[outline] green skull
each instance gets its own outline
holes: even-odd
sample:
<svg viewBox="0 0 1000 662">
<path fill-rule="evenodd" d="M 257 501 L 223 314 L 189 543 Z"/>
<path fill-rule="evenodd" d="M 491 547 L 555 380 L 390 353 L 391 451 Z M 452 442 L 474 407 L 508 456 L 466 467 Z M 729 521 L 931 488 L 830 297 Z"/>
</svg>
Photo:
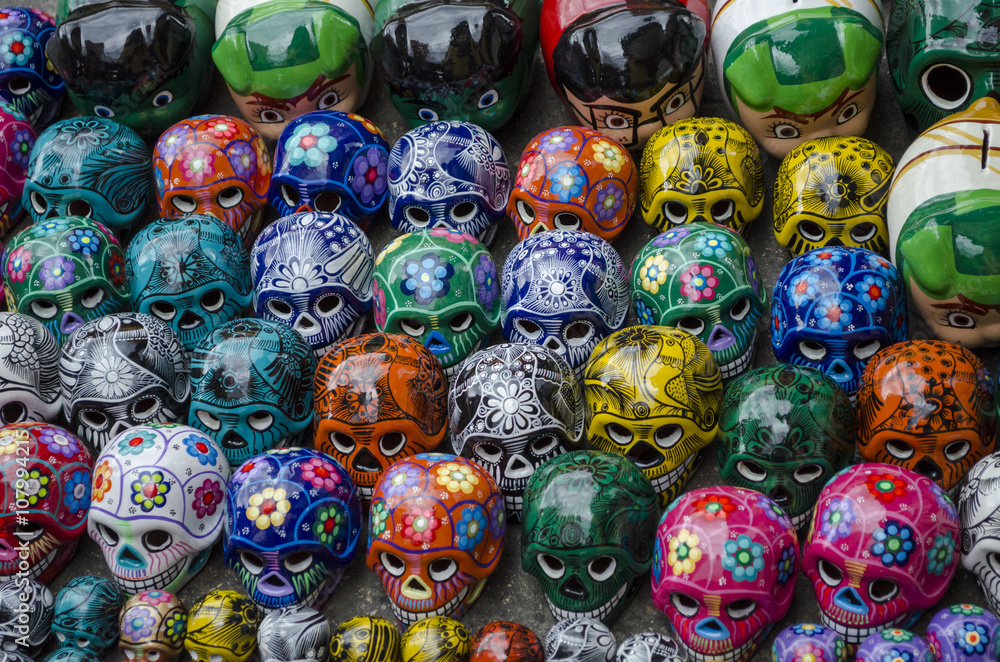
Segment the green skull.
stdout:
<svg viewBox="0 0 1000 662">
<path fill-rule="evenodd" d="M 38 319 L 62 345 L 68 336 L 87 322 L 102 316 L 127 310 L 129 292 L 125 281 L 123 251 L 113 233 L 101 223 L 89 218 L 70 216 L 55 218 L 28 226 L 15 235 L 8 245 L 3 260 L 3 277 L 9 309 Z"/>
<path fill-rule="evenodd" d="M 679 226 L 654 238 L 637 255 L 632 267 L 632 291 L 638 318 L 641 323 L 677 327 L 699 338 L 708 348 L 719 365 L 724 379 L 733 378 L 749 368 L 753 360 L 758 321 L 764 313 L 768 299 L 749 247 L 739 234 L 725 227 L 708 223 L 696 223 Z"/>
<path fill-rule="evenodd" d="M 536 577 L 557 620 L 576 617 L 594 618 L 610 625 L 619 616 L 638 587 L 646 582 L 653 556 L 653 539 L 659 517 L 658 499 L 649 480 L 631 461 L 622 456 L 604 452 L 583 450 L 565 453 L 544 463 L 532 476 L 525 490 L 523 507 L 522 568 Z"/>
<path fill-rule="evenodd" d="M 833 475 L 851 464 L 854 450 L 853 415 L 849 397 L 831 378 L 813 368 L 786 364 L 756 368 L 727 386 L 721 412 L 717 447 L 720 476 L 726 484 L 758 491 L 768 496 L 781 506 L 799 529 L 808 524 L 810 515 L 822 488 Z"/>
<path fill-rule="evenodd" d="M 437 357 L 449 378 L 457 371 L 466 357 L 478 350 L 484 338 L 498 327 L 501 309 L 497 271 L 491 255 L 472 235 L 443 228 L 437 228 L 402 235 L 386 247 L 376 259 L 373 289 L 375 323 L 379 331 L 410 336 L 420 341 Z"/>
</svg>

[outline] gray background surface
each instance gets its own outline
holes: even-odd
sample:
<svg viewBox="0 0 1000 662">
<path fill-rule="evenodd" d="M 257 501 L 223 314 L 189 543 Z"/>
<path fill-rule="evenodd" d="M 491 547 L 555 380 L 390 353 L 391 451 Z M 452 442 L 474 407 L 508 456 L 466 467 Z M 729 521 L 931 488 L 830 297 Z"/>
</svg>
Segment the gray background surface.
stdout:
<svg viewBox="0 0 1000 662">
<path fill-rule="evenodd" d="M 520 568 L 520 524 L 508 527 L 506 545 L 500 564 L 480 598 L 463 620 L 472 633 L 486 622 L 505 619 L 525 624 L 543 638 L 555 621 L 535 580 Z M 507 125 L 494 133 L 504 149 L 512 172 L 516 168 L 522 150 L 539 133 L 552 127 L 574 122 L 550 86 L 540 54 L 536 56 L 531 94 Z M 364 565 L 364 542 L 332 598 L 321 610 L 333 626 L 357 615 L 375 615 L 394 621 L 381 582 Z M 766 196 L 763 214 L 752 224 L 747 237 L 764 280 L 771 287 L 789 255 L 774 239 L 771 210 L 773 187 L 779 161 L 765 155 Z M 883 57 L 877 101 L 866 136 L 881 145 L 898 161 L 911 139 L 894 98 Z M 645 631 L 665 631 L 667 618 L 652 605 L 649 589 L 643 586 L 612 629 L 619 643 L 632 634 Z M 180 596 L 189 607 L 212 588 L 242 589 L 236 575 L 223 563 L 220 541 L 205 568 L 180 591 Z M 367 101 L 358 112 L 374 122 L 392 145 L 408 128 L 391 104 L 376 76 Z M 97 544 L 85 536 L 75 557 L 50 586 L 54 593 L 76 575 L 93 574 L 110 577 Z M 792 609 L 773 632 L 793 623 L 819 621 L 818 609 L 810 581 L 800 572 Z M 626 265 L 656 233 L 637 213 L 615 245 Z M 972 576 L 960 567 L 939 608 L 964 601 L 987 606 Z M 706 67 L 708 73 L 701 115 L 733 119 L 718 90 L 713 67 Z M 210 102 L 195 109 L 200 113 L 238 114 L 217 71 Z M 714 443 L 689 488 L 720 485 Z M 512 222 L 503 222 L 491 251 L 499 268 L 517 239 Z M 368 232 L 377 254 L 395 236 L 385 213 L 374 221 Z M 764 323 L 757 342 L 756 367 L 775 362 Z M 911 315 L 911 338 L 929 338 L 924 326 Z M 55 14 L 56 0 L 34 0 L 28 4 Z M 979 352 L 993 375 L 997 367 L 997 352 Z M 753 660 L 769 660 L 771 636 Z M 930 614 L 925 614 L 914 630 L 923 636 Z M 63 116 L 79 114 L 67 101 Z M 147 211 L 147 222 L 156 217 L 155 203 Z M 105 656 L 107 660 L 120 660 L 117 650 Z M 636 323 L 632 310 L 629 323 Z"/>
</svg>

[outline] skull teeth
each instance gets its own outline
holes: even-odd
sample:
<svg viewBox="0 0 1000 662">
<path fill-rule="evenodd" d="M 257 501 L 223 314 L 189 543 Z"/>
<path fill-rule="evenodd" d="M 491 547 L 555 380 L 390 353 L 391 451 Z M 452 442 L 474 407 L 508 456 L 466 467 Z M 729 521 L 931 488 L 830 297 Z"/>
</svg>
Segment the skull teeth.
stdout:
<svg viewBox="0 0 1000 662">
<path fill-rule="evenodd" d="M 881 625 L 869 627 L 854 627 L 841 624 L 835 621 L 825 612 L 821 610 L 821 618 L 824 625 L 834 630 L 844 639 L 847 644 L 855 645 L 859 644 L 872 633 L 886 629 L 893 628 L 897 626 L 911 615 L 906 612 L 899 617 Z"/>
<path fill-rule="evenodd" d="M 686 650 L 689 659 L 693 662 L 713 662 L 717 661 L 734 662 L 741 662 L 751 654 L 756 647 L 758 640 L 766 637 L 771 628 L 766 628 L 758 637 L 752 638 L 742 645 L 732 650 L 709 654 L 698 652 L 679 639 L 678 640 L 682 648 Z"/>
<path fill-rule="evenodd" d="M 695 452 L 685 458 L 683 462 L 676 468 L 661 476 L 650 479 L 657 494 L 661 493 L 669 489 L 680 479 L 693 463 L 697 457 L 700 457 L 700 452 Z"/>
<path fill-rule="evenodd" d="M 119 585 L 127 594 L 132 595 L 147 590 L 164 589 L 172 583 L 181 573 L 187 562 L 188 558 L 183 558 L 160 574 L 148 578 L 134 579 L 124 577 L 112 571 L 116 581 Z"/>
<path fill-rule="evenodd" d="M 791 518 L 793 528 L 797 530 L 807 523 L 812 514 L 812 510 L 807 510 L 806 512 L 802 513 Z"/>
<path fill-rule="evenodd" d="M 390 599 L 390 605 L 394 614 L 399 621 L 407 628 L 413 624 L 421 620 L 438 616 L 454 617 L 454 613 L 463 602 L 470 588 L 466 586 L 459 592 L 457 596 L 440 608 L 427 612 L 410 612 L 399 607 Z"/>
<path fill-rule="evenodd" d="M 374 486 L 367 486 L 357 485 L 356 487 L 358 495 L 363 501 L 370 502 L 374 491 Z"/>
<path fill-rule="evenodd" d="M 505 509 L 509 515 L 513 516 L 521 514 L 523 503 L 523 497 L 519 495 L 514 495 L 504 494 Z"/>
<path fill-rule="evenodd" d="M 44 557 L 41 560 L 28 570 L 27 575 L 29 579 L 37 581 L 38 577 L 48 568 L 53 561 L 59 548 L 58 545 Z"/>
<path fill-rule="evenodd" d="M 551 612 L 558 620 L 563 620 L 571 618 L 584 617 L 603 621 L 618 605 L 624 597 L 628 588 L 627 581 L 608 602 L 594 610 L 585 612 L 579 612 L 564 610 L 554 605 L 552 601 L 546 598 Z"/>
<path fill-rule="evenodd" d="M 723 379 L 728 379 L 741 373 L 748 368 L 753 359 L 758 334 L 756 328 L 747 350 L 741 355 L 732 361 L 720 367 L 721 374 Z"/>
<path fill-rule="evenodd" d="M 461 368 L 465 362 L 465 358 L 471 356 L 480 350 L 483 341 L 481 338 L 469 351 L 463 359 L 459 360 L 451 366 L 443 368 L 445 374 L 450 383 L 453 377 Z M 451 352 L 445 355 L 437 356 L 442 365 L 455 360 L 455 354 Z"/>
</svg>

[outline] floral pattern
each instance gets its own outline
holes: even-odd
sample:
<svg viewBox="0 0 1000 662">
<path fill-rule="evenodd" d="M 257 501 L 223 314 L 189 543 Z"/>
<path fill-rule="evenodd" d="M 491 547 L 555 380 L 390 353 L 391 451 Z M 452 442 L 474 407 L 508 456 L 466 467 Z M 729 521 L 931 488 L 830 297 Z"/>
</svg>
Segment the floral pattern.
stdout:
<svg viewBox="0 0 1000 662">
<path fill-rule="evenodd" d="M 951 614 L 959 614 L 967 616 L 980 616 L 984 614 L 985 610 L 977 605 L 962 603 L 964 604 L 953 605 L 949 610 Z"/>
<path fill-rule="evenodd" d="M 337 504 L 331 504 L 331 505 L 320 509 L 316 520 L 313 525 L 313 532 L 318 538 L 321 544 L 331 547 L 334 546 L 345 522 L 347 518 L 341 506 Z"/>
<path fill-rule="evenodd" d="M 32 237 L 39 238 L 52 235 L 67 230 L 66 218 L 59 219 L 36 223 L 31 226 Z"/>
<path fill-rule="evenodd" d="M 607 172 L 612 173 L 619 173 L 625 161 L 625 158 L 621 148 L 616 144 L 603 140 L 598 140 L 591 144 L 594 154 L 594 159 L 604 167 Z"/>
<path fill-rule="evenodd" d="M 243 142 L 237 142 L 230 146 L 228 150 L 228 159 L 238 177 L 244 180 L 249 180 L 255 176 L 257 168 L 256 159 L 256 154 L 252 147 L 247 143 Z"/>
<path fill-rule="evenodd" d="M 60 455 L 69 460 L 81 452 L 81 447 L 78 441 L 57 428 L 43 428 L 39 436 L 40 440 L 45 447 L 47 451 L 55 455 Z"/>
<path fill-rule="evenodd" d="M 167 617 L 165 624 L 166 635 L 169 640 L 175 644 L 183 640 L 186 633 L 188 615 L 184 612 L 176 611 Z"/>
<path fill-rule="evenodd" d="M 146 590 L 141 593 L 140 600 L 144 603 L 153 606 L 170 602 L 172 596 L 168 592 L 160 590 Z"/>
<path fill-rule="evenodd" d="M 202 466 L 211 466 L 215 464 L 218 457 L 218 451 L 208 438 L 203 435 L 189 434 L 182 441 L 189 455 L 197 459 Z"/>
<path fill-rule="evenodd" d="M 417 546 L 422 546 L 433 541 L 436 530 L 440 527 L 440 522 L 435 516 L 432 508 L 423 509 L 416 507 L 403 517 L 403 537 Z"/>
<path fill-rule="evenodd" d="M 694 195 L 705 193 L 712 190 L 721 188 L 723 184 L 722 178 L 717 176 L 713 167 L 703 167 L 702 164 L 696 163 L 689 169 L 685 169 L 680 172 L 680 177 L 676 184 L 677 189 L 682 192 L 687 194 Z"/>
<path fill-rule="evenodd" d="M 884 527 L 879 527 L 872 535 L 874 542 L 870 548 L 871 553 L 880 559 L 884 567 L 904 567 L 907 563 L 915 545 L 913 538 L 913 531 L 911 527 L 896 520 L 889 519 Z"/>
<path fill-rule="evenodd" d="M 808 272 L 801 273 L 792 278 L 789 284 L 788 295 L 795 307 L 800 307 L 808 301 L 812 300 L 817 295 L 818 275 Z"/>
<path fill-rule="evenodd" d="M 301 475 L 303 480 L 311 485 L 315 489 L 323 489 L 332 491 L 336 488 L 340 481 L 338 470 L 333 463 L 314 456 L 301 465 Z"/>
<path fill-rule="evenodd" d="M 458 243 L 469 242 L 477 245 L 478 241 L 474 236 L 456 229 L 440 227 L 430 230 L 430 235 L 434 237 L 441 237 L 445 238 L 452 243 Z"/>
<path fill-rule="evenodd" d="M 449 280 L 454 274 L 454 267 L 449 263 L 443 262 L 436 253 L 427 253 L 418 260 L 408 260 L 401 266 L 404 277 L 400 285 L 402 291 L 405 295 L 413 296 L 417 304 L 425 306 L 433 302 L 435 298 L 444 297 L 449 291 L 450 287 Z"/>
<path fill-rule="evenodd" d="M 328 157 L 324 156 L 334 151 L 339 146 L 336 138 L 329 135 L 330 127 L 321 123 L 313 124 L 303 123 L 296 128 L 292 135 L 285 140 L 284 148 L 288 155 L 288 163 L 293 166 L 304 163 L 309 167 L 317 167 Z"/>
<path fill-rule="evenodd" d="M 677 536 L 671 538 L 668 545 L 669 551 L 667 561 L 674 575 L 691 574 L 694 570 L 697 563 L 702 557 L 702 552 L 698 547 L 700 541 L 697 536 L 692 534 L 687 529 L 682 529 Z"/>
<path fill-rule="evenodd" d="M 692 266 L 684 273 L 680 277 L 682 283 L 681 294 L 688 297 L 693 302 L 706 301 L 714 299 L 719 281 L 713 274 L 713 267 L 709 265 L 696 265 Z"/>
<path fill-rule="evenodd" d="M 499 285 L 497 279 L 497 272 L 495 264 L 489 255 L 480 255 L 478 262 L 474 267 L 474 275 L 477 286 L 477 299 L 482 306 L 487 310 L 492 310 L 496 301 L 499 296 Z"/>
<path fill-rule="evenodd" d="M 552 154 L 562 150 L 566 150 L 578 140 L 571 130 L 557 129 L 543 136 L 540 142 L 539 148 L 544 152 L 548 154 Z"/>
<path fill-rule="evenodd" d="M 166 494 L 170 492 L 171 485 L 162 472 L 141 472 L 138 479 L 131 483 L 131 497 L 132 503 L 139 505 L 144 512 L 150 512 L 155 507 L 163 507 L 166 502 Z"/>
<path fill-rule="evenodd" d="M 388 482 L 384 487 L 383 490 L 387 497 L 402 496 L 412 489 L 418 487 L 420 483 L 421 473 L 420 469 L 412 465 L 404 465 L 404 467 L 397 469 L 391 476 Z"/>
<path fill-rule="evenodd" d="M 534 181 L 537 175 L 539 168 L 544 161 L 544 157 L 540 154 L 533 154 L 522 159 L 515 184 L 516 187 L 521 188 L 525 187 L 528 183 Z"/>
<path fill-rule="evenodd" d="M 886 629 L 881 631 L 881 638 L 885 641 L 890 641 L 896 643 L 900 643 L 912 641 L 914 636 L 913 633 L 903 629 L 893 628 L 895 629 Z"/>
<path fill-rule="evenodd" d="M 199 186 L 215 174 L 215 164 L 216 154 L 210 152 L 208 147 L 203 145 L 195 145 L 183 152 L 180 162 L 183 175 L 185 179 Z"/>
<path fill-rule="evenodd" d="M 122 633 L 128 639 L 133 641 L 144 640 L 151 639 L 153 626 L 156 624 L 156 619 L 153 615 L 150 609 L 143 607 L 134 607 L 127 612 L 122 620 Z"/>
<path fill-rule="evenodd" d="M 818 320 L 818 325 L 822 330 L 841 331 L 847 330 L 854 317 L 850 312 L 852 308 L 850 301 L 842 301 L 836 296 L 828 296 L 819 301 L 813 313 Z"/>
<path fill-rule="evenodd" d="M 706 232 L 696 238 L 694 246 L 695 250 L 700 252 L 702 256 L 709 258 L 713 257 L 721 259 L 725 258 L 733 249 L 732 245 L 727 236 L 721 233 L 715 232 Z"/>
<path fill-rule="evenodd" d="M 824 649 L 808 641 L 802 646 L 794 648 L 794 662 L 827 662 Z"/>
<path fill-rule="evenodd" d="M 888 286 L 883 278 L 875 276 L 865 276 L 861 284 L 858 285 L 858 291 L 860 291 L 862 303 L 867 310 L 874 313 L 885 309 L 888 299 L 887 293 L 891 292 L 891 288 Z"/>
<path fill-rule="evenodd" d="M 584 171 L 574 163 L 564 163 L 559 165 L 549 178 L 551 184 L 550 190 L 553 195 L 558 196 L 559 200 L 564 203 L 569 202 L 571 198 L 581 195 L 586 184 L 586 177 Z"/>
<path fill-rule="evenodd" d="M 121 287 L 124 283 L 124 265 L 122 256 L 116 252 L 110 252 L 108 258 L 108 268 L 111 280 L 116 287 Z"/>
<path fill-rule="evenodd" d="M 376 195 L 381 195 L 386 189 L 386 169 L 388 160 L 384 152 L 373 146 L 356 159 L 353 166 L 353 178 L 351 184 L 352 188 L 360 197 L 362 203 L 366 205 L 370 204 Z"/>
<path fill-rule="evenodd" d="M 31 268 L 33 253 L 25 247 L 21 246 L 16 249 L 11 253 L 7 263 L 7 271 L 10 278 L 13 282 L 24 282 L 24 278 Z"/>
<path fill-rule="evenodd" d="M 670 264 L 663 255 L 654 255 L 646 258 L 640 270 L 639 274 L 641 281 L 642 287 L 653 294 L 657 294 L 661 285 L 665 283 L 669 271 Z"/>
<path fill-rule="evenodd" d="M 85 256 L 91 256 L 99 250 L 101 243 L 101 239 L 99 235 L 95 235 L 94 231 L 90 229 L 78 229 L 73 230 L 69 236 L 68 241 L 73 252 L 80 253 Z"/>
<path fill-rule="evenodd" d="M 387 319 L 386 298 L 384 290 L 382 289 L 377 280 L 373 280 L 372 285 L 374 321 L 379 328 L 384 328 Z"/>
<path fill-rule="evenodd" d="M 112 470 L 108 461 L 104 461 L 96 469 L 93 476 L 93 497 L 94 501 L 99 502 L 103 501 L 104 496 L 112 488 Z"/>
<path fill-rule="evenodd" d="M 90 504 L 91 496 L 91 474 L 89 470 L 85 471 L 74 471 L 64 487 L 63 504 L 69 508 L 72 513 L 77 513 L 88 508 Z"/>
<path fill-rule="evenodd" d="M 386 531 L 387 527 L 386 521 L 388 518 L 389 512 L 384 501 L 378 500 L 372 503 L 370 521 L 372 537 L 374 538 L 379 536 Z"/>
<path fill-rule="evenodd" d="M 984 627 L 975 623 L 966 622 L 956 635 L 955 645 L 958 650 L 966 655 L 983 655 L 990 641 L 990 637 Z"/>
<path fill-rule="evenodd" d="M 638 319 L 641 324 L 655 324 L 656 320 L 654 315 L 654 311 L 646 304 L 642 301 L 637 300 L 635 305 Z"/>
<path fill-rule="evenodd" d="M 956 545 L 956 542 L 951 533 L 936 536 L 928 557 L 927 569 L 931 574 L 939 576 L 952 567 L 955 558 L 954 554 Z"/>
<path fill-rule="evenodd" d="M 481 543 L 485 536 L 486 530 L 486 514 L 482 507 L 477 505 L 472 505 L 462 509 L 461 518 L 456 524 L 456 535 L 459 548 L 470 553 Z"/>
<path fill-rule="evenodd" d="M 75 266 L 74 262 L 62 256 L 55 256 L 45 260 L 41 263 L 41 267 L 39 275 L 42 280 L 44 285 L 44 289 L 50 291 L 63 289 L 75 280 L 74 272 Z"/>
<path fill-rule="evenodd" d="M 52 479 L 51 475 L 39 468 L 32 468 L 27 472 L 27 476 L 24 480 L 23 489 L 21 490 L 25 496 L 30 506 L 36 506 L 43 501 L 49 496 L 49 487 Z"/>
<path fill-rule="evenodd" d="M 16 131 L 14 135 L 11 151 L 12 156 L 16 164 L 22 168 L 27 168 L 31 150 L 34 144 L 35 140 L 28 131 Z"/>
<path fill-rule="evenodd" d="M 882 475 L 878 474 L 871 474 L 866 479 L 866 485 L 870 494 L 884 504 L 892 503 L 895 498 L 905 496 L 907 492 L 906 483 L 901 479 L 895 477 L 889 474 Z"/>
<path fill-rule="evenodd" d="M 731 573 L 733 580 L 739 582 L 750 582 L 755 581 L 758 573 L 764 568 L 763 547 L 760 543 L 753 542 L 751 538 L 745 534 L 741 534 L 734 540 L 727 540 L 724 546 L 725 555 L 722 561 L 723 568 Z"/>
<path fill-rule="evenodd" d="M 256 525 L 259 530 L 267 530 L 270 526 L 279 527 L 285 522 L 285 514 L 289 512 L 291 504 L 286 498 L 287 494 L 284 489 L 268 487 L 253 495 L 248 500 L 249 506 L 246 510 L 246 517 Z"/>
<path fill-rule="evenodd" d="M 726 520 L 730 514 L 736 510 L 736 506 L 731 501 L 729 497 L 721 495 L 709 495 L 705 497 L 698 499 L 693 505 L 695 512 L 709 520 L 715 519 Z"/>
<path fill-rule="evenodd" d="M 174 127 L 165 133 L 161 137 L 157 144 L 157 148 L 162 156 L 169 161 L 173 159 L 186 144 L 188 140 L 188 135 L 192 132 L 189 126 L 181 124 Z"/>
<path fill-rule="evenodd" d="M 200 487 L 196 488 L 194 495 L 194 500 L 191 505 L 195 509 L 197 518 L 202 519 L 207 516 L 213 516 L 223 500 L 223 495 L 220 482 L 209 479 L 205 479 Z"/>
<path fill-rule="evenodd" d="M 471 472 L 470 467 L 464 466 L 453 462 L 449 462 L 442 466 L 437 467 L 436 472 L 437 476 L 436 480 L 437 484 L 444 486 L 449 492 L 456 493 L 460 491 L 466 494 L 470 494 L 479 482 L 479 478 Z"/>
<path fill-rule="evenodd" d="M 215 139 L 224 141 L 233 139 L 238 135 L 239 131 L 234 121 L 222 117 L 212 118 L 210 125 L 206 128 L 212 132 Z"/>
<path fill-rule="evenodd" d="M 678 244 L 682 240 L 690 235 L 690 228 L 682 226 L 657 235 L 652 242 L 653 245 L 659 247 L 665 247 Z"/>
<path fill-rule="evenodd" d="M 840 539 L 849 537 L 853 524 L 857 518 L 857 514 L 855 510 L 853 501 L 847 498 L 834 497 L 823 511 L 821 517 L 821 534 L 828 542 L 833 543 Z"/>
<path fill-rule="evenodd" d="M 813 266 L 828 266 L 840 261 L 845 257 L 845 252 L 837 250 L 823 250 L 819 251 L 813 251 L 806 254 L 807 263 Z"/>
<path fill-rule="evenodd" d="M 757 499 L 756 504 L 771 521 L 779 525 L 783 530 L 787 530 L 792 525 L 785 511 L 771 499 L 763 495 L 759 495 Z"/>
<path fill-rule="evenodd" d="M 597 193 L 594 211 L 599 221 L 604 222 L 612 221 L 624 205 L 625 192 L 623 188 L 613 183 L 608 184 L 606 188 Z"/>
<path fill-rule="evenodd" d="M 153 433 L 139 429 L 132 434 L 120 439 L 117 443 L 119 456 L 140 455 L 148 448 L 152 448 L 158 436 Z"/>
<path fill-rule="evenodd" d="M 778 574 L 777 579 L 779 584 L 783 585 L 795 576 L 796 570 L 797 553 L 795 545 L 789 545 L 782 550 L 780 558 L 777 563 Z"/>
</svg>

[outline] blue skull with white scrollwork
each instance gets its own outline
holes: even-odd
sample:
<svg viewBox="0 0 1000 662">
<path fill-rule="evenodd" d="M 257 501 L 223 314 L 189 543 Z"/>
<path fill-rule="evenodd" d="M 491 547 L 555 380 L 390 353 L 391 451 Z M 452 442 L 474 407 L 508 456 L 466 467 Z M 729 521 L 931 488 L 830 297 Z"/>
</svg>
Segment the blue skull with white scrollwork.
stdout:
<svg viewBox="0 0 1000 662">
<path fill-rule="evenodd" d="M 126 595 L 114 580 L 95 576 L 87 575 L 75 577 L 56 595 L 52 631 L 59 646 L 77 649 L 100 655 L 112 647 L 119 636 L 119 613 L 126 602 Z"/>
<path fill-rule="evenodd" d="M 543 345 L 563 357 L 580 377 L 591 352 L 602 339 L 624 327 L 631 301 L 626 272 L 620 256 L 606 240 L 584 231 L 555 230 L 534 235 L 520 242 L 511 250 L 504 265 L 501 288 L 504 305 L 502 328 L 503 338 L 508 341 Z"/>
<path fill-rule="evenodd" d="M 289 122 L 278 139 L 267 198 L 269 203 L 282 217 L 297 212 L 311 211 L 340 213 L 354 221 L 363 230 L 367 229 L 371 221 L 383 208 L 388 194 L 387 177 L 388 145 L 379 129 L 368 120 L 357 115 L 329 110 L 310 112 Z"/>
<path fill-rule="evenodd" d="M 55 33 L 55 21 L 52 16 L 40 10 L 24 7 L 0 7 L 0 99 L 15 106 L 39 130 L 48 125 L 57 117 L 66 92 L 65 84 L 45 55 L 46 44 Z"/>
<path fill-rule="evenodd" d="M 268 226 L 257 239 L 251 252 L 254 293 L 254 312 L 257 317 L 286 325 L 300 333 L 319 358 L 335 343 L 358 334 L 363 328 L 372 304 L 372 287 L 374 267 L 374 253 L 370 241 L 357 225 L 346 217 L 333 213 L 308 212 L 292 214 Z"/>
<path fill-rule="evenodd" d="M 248 595 L 267 612 L 290 606 L 320 607 L 332 593 L 357 550 L 361 527 L 361 505 L 350 476 L 335 459 L 321 452 L 299 448 L 271 450 L 251 458 L 238 467 L 227 487 L 225 526 L 223 532 L 223 558 L 239 577 Z"/>
<path fill-rule="evenodd" d="M 125 264 L 126 279 L 129 285 L 131 310 L 149 314 L 162 320 L 173 330 L 186 351 L 192 351 L 200 340 L 217 327 L 241 316 L 250 304 L 253 292 L 247 253 L 237 233 L 224 222 L 212 216 L 201 214 L 192 214 L 175 219 L 162 219 L 155 221 L 136 234 L 128 246 Z"/>
<path fill-rule="evenodd" d="M 311 424 L 313 412 L 313 378 L 317 364 L 311 349 L 297 332 L 279 323 L 255 319 L 237 319 L 213 330 L 196 345 L 191 358 L 192 399 L 187 423 L 201 430 L 218 442 L 230 464 L 234 466 L 255 455 L 273 448 L 294 443 Z"/>
<path fill-rule="evenodd" d="M 907 310 L 902 281 L 896 267 L 876 253 L 863 249 L 847 247 L 823 247 L 805 253 L 786 264 L 776 281 L 771 308 L 771 337 L 776 359 L 781 362 L 816 368 L 836 381 L 854 401 L 864 367 L 878 350 L 906 339 L 908 326 Z"/>
</svg>

